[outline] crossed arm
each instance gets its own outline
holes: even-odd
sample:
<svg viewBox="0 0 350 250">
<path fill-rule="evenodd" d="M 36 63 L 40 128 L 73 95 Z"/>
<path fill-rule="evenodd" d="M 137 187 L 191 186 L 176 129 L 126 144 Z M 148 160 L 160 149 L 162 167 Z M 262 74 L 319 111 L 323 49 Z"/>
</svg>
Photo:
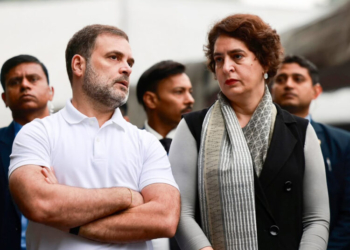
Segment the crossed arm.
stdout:
<svg viewBox="0 0 350 250">
<path fill-rule="evenodd" d="M 9 180 L 10 190 L 21 211 L 28 219 L 66 231 L 77 226 L 81 226 L 79 235 L 96 241 L 115 243 L 138 241 L 161 237 L 172 237 L 175 233 L 178 222 L 180 209 L 180 196 L 177 189 L 167 184 L 153 184 L 146 187 L 140 193 L 120 187 L 93 189 L 87 189 L 49 183 L 42 172 L 43 168 L 35 165 L 26 165 L 15 170 L 11 175 Z"/>
</svg>

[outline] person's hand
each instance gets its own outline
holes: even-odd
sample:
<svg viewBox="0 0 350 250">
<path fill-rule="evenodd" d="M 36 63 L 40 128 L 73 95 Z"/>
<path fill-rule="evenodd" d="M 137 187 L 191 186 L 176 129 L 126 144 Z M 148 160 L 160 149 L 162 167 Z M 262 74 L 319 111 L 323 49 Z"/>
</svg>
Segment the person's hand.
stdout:
<svg viewBox="0 0 350 250">
<path fill-rule="evenodd" d="M 205 247 L 200 250 L 215 250 L 211 247 Z"/>
<path fill-rule="evenodd" d="M 144 200 L 142 195 L 139 192 L 129 189 L 131 192 L 132 197 L 132 201 L 129 207 L 130 208 L 131 208 L 144 204 Z"/>
<path fill-rule="evenodd" d="M 41 170 L 41 172 L 44 176 L 45 177 L 45 181 L 49 184 L 58 184 L 58 181 L 57 181 L 53 167 L 50 168 L 44 167 Z"/>
</svg>

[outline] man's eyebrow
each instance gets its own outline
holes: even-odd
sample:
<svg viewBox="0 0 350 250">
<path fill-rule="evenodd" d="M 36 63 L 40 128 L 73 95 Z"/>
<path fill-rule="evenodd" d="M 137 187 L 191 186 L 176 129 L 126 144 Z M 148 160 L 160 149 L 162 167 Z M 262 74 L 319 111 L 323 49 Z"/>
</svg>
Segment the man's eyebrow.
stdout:
<svg viewBox="0 0 350 250">
<path fill-rule="evenodd" d="M 14 81 L 23 79 L 23 78 L 22 74 L 21 76 L 15 76 L 7 78 L 5 82 L 6 84 L 11 82 Z"/>
<path fill-rule="evenodd" d="M 304 77 L 305 76 L 299 73 L 293 73 L 292 76 L 300 76 Z"/>
<path fill-rule="evenodd" d="M 286 73 L 279 73 L 281 74 L 277 74 L 276 77 L 284 76 L 288 76 L 287 75 Z"/>
<path fill-rule="evenodd" d="M 17 76 L 9 77 L 6 82 L 14 81 L 15 80 L 19 80 L 23 79 L 23 75 L 19 75 Z M 41 78 L 43 77 L 39 75 L 41 74 L 33 73 L 29 73 L 31 74 L 25 74 L 24 77 L 26 78 L 30 77 L 28 78 L 36 77 Z"/>
<path fill-rule="evenodd" d="M 25 77 L 41 77 L 39 74 L 35 73 L 31 73 L 29 74 L 25 74 Z"/>
<path fill-rule="evenodd" d="M 10 77 L 6 80 L 19 79 L 23 78 L 23 75 L 19 75 L 21 76 L 16 76 Z"/>
<path fill-rule="evenodd" d="M 114 54 L 118 56 L 124 56 L 124 53 L 120 52 L 122 51 L 115 50 L 113 50 L 106 53 L 107 57 L 108 56 L 112 54 Z"/>
<path fill-rule="evenodd" d="M 121 57 L 125 56 L 125 54 L 120 51 L 116 50 L 114 50 L 109 52 L 108 51 L 107 55 L 114 54 Z M 131 65 L 133 65 L 135 63 L 135 59 L 134 58 L 131 58 L 127 59 L 128 63 Z"/>
</svg>

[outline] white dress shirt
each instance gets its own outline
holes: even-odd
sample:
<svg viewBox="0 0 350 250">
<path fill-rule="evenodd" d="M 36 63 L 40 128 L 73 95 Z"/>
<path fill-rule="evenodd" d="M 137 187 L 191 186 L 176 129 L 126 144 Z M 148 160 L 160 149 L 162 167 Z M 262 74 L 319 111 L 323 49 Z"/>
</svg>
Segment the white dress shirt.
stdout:
<svg viewBox="0 0 350 250">
<path fill-rule="evenodd" d="M 159 133 L 149 126 L 148 121 L 147 119 L 144 124 L 144 126 L 145 130 L 153 135 L 159 140 L 163 139 L 163 136 L 159 134 Z M 175 129 L 171 130 L 166 136 L 165 138 L 173 139 L 175 135 L 176 131 L 176 127 Z"/>
</svg>

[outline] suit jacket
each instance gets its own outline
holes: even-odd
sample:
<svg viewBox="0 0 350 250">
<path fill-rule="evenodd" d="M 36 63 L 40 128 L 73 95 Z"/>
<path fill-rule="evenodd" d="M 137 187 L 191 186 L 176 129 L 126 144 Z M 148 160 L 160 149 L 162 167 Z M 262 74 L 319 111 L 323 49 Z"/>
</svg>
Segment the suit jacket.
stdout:
<svg viewBox="0 0 350 250">
<path fill-rule="evenodd" d="M 303 231 L 302 219 L 303 211 L 303 182 L 305 165 L 304 152 L 304 147 L 306 132 L 308 121 L 290 114 L 276 105 L 277 113 L 272 139 L 269 147 L 264 165 L 260 177 L 254 176 L 258 241 L 258 246 L 259 250 L 298 250 Z M 199 150 L 202 124 L 207 110 L 197 111 L 184 116 L 185 120 L 197 143 L 197 148 Z M 197 200 L 196 217 L 196 221 L 200 226 L 199 207 Z"/>
<path fill-rule="evenodd" d="M 330 226 L 330 234 L 328 248 L 333 250 L 350 249 L 350 133 L 346 131 L 311 121 L 311 125 L 313 126 L 320 141 L 325 164 L 329 196 L 331 221 Z"/>
<path fill-rule="evenodd" d="M 9 250 L 21 250 L 21 214 L 19 210 L 13 201 L 9 191 L 8 176 L 8 170 L 10 162 L 10 157 L 12 150 L 12 146 L 15 136 L 15 132 L 14 123 L 12 122 L 9 126 L 0 129 L 0 195 L 0 199 L 1 203 L 0 210 L 0 249 Z"/>
</svg>

